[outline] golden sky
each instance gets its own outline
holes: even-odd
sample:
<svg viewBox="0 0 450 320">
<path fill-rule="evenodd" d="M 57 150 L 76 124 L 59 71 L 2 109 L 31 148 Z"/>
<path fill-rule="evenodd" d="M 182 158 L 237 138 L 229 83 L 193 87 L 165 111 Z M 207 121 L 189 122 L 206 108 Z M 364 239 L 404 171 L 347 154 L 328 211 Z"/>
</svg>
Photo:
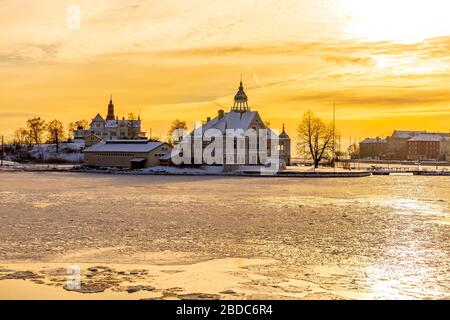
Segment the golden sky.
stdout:
<svg viewBox="0 0 450 320">
<path fill-rule="evenodd" d="M 95 0 L 0 0 L 0 133 L 8 135 L 32 116 L 40 116 L 48 120 L 56 118 L 66 123 L 80 119 L 92 119 L 98 111 L 105 116 L 109 97 L 112 92 L 117 115 L 122 116 L 129 112 L 140 113 L 144 120 L 144 131 L 151 129 L 154 135 L 164 135 L 174 118 L 186 119 L 189 123 L 216 115 L 218 108 L 229 110 L 242 72 L 250 105 L 278 130 L 284 121 L 289 135 L 295 136 L 295 128 L 305 110 L 311 110 L 324 118 L 331 119 L 333 101 L 337 104 L 337 124 L 344 140 L 389 134 L 393 129 L 420 129 L 449 132 L 450 126 L 450 0 L 230 0 L 226 1 L 188 0 Z M 80 29 L 69 28 L 67 7 L 77 5 L 81 10 Z"/>
</svg>

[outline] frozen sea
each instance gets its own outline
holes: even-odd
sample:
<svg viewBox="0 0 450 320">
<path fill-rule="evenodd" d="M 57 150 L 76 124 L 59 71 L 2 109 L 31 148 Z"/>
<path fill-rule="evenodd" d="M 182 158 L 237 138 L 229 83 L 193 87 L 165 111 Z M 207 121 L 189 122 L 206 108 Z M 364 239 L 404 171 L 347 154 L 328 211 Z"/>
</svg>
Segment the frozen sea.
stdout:
<svg viewBox="0 0 450 320">
<path fill-rule="evenodd" d="M 24 264 L 55 263 L 119 264 L 160 265 L 193 265 L 226 259 L 237 259 L 267 261 L 248 266 L 234 274 L 233 290 L 243 298 L 357 299 L 361 298 L 378 299 L 441 299 L 450 297 L 450 177 L 378 176 L 364 178 L 330 179 L 150 176 L 135 176 L 75 173 L 56 173 L 0 172 L 0 267 Z M 189 271 L 207 275 L 215 270 L 194 268 Z"/>
</svg>

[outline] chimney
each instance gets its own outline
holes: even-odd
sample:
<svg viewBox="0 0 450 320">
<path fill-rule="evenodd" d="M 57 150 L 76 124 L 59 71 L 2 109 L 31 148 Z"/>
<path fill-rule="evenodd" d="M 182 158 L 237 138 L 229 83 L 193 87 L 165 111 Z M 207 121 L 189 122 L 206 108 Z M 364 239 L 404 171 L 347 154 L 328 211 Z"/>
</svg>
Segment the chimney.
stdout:
<svg viewBox="0 0 450 320">
<path fill-rule="evenodd" d="M 206 123 L 207 121 L 207 123 L 211 121 L 211 117 L 207 117 Z"/>
<path fill-rule="evenodd" d="M 224 115 L 224 110 L 219 110 L 218 113 L 218 118 L 219 120 L 223 119 Z"/>
</svg>

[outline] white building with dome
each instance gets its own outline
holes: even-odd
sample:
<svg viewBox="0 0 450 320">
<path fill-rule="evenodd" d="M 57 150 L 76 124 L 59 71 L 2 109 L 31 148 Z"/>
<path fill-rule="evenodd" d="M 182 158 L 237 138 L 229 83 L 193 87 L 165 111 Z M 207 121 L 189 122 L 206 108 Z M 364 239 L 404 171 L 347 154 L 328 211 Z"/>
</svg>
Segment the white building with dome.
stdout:
<svg viewBox="0 0 450 320">
<path fill-rule="evenodd" d="M 246 131 L 250 129 L 258 131 L 262 129 L 266 129 L 268 133 L 268 156 L 270 156 L 270 140 L 278 140 L 278 147 L 280 164 L 286 166 L 291 165 L 291 140 L 283 124 L 283 130 L 279 136 L 266 125 L 258 111 L 252 111 L 249 105 L 247 96 L 244 90 L 243 84 L 241 80 L 238 91 L 235 96 L 233 105 L 228 113 L 218 109 L 218 115 L 213 119 L 209 118 L 203 125 L 192 132 L 191 137 L 199 134 L 203 134 L 210 129 L 214 129 L 219 130 L 224 136 L 228 129 Z M 236 144 L 234 150 L 234 156 L 237 162 L 237 157 L 245 157 L 240 163 L 244 162 L 244 165 L 258 164 L 259 165 L 265 164 L 260 161 L 254 153 L 249 153 L 249 139 L 247 138 L 245 145 L 246 154 L 242 155 L 238 155 Z M 209 142 L 203 142 L 205 148 Z"/>
</svg>

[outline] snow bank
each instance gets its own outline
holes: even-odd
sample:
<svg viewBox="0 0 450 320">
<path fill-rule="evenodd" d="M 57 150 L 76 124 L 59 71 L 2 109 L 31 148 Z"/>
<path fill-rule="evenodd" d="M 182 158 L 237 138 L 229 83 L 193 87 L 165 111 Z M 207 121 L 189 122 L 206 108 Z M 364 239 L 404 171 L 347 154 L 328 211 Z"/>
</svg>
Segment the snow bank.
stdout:
<svg viewBox="0 0 450 320">
<path fill-rule="evenodd" d="M 58 152 L 56 152 L 56 145 L 52 144 L 46 144 L 34 145 L 29 152 L 31 158 L 41 161 L 46 162 L 55 162 L 76 163 L 80 163 L 84 161 L 84 156 L 82 152 L 85 143 L 64 143 L 59 146 Z"/>
<path fill-rule="evenodd" d="M 4 159 L 3 163 L 3 167 L 7 167 L 12 168 L 19 167 L 22 166 L 18 163 L 13 161 L 5 161 Z"/>
</svg>

